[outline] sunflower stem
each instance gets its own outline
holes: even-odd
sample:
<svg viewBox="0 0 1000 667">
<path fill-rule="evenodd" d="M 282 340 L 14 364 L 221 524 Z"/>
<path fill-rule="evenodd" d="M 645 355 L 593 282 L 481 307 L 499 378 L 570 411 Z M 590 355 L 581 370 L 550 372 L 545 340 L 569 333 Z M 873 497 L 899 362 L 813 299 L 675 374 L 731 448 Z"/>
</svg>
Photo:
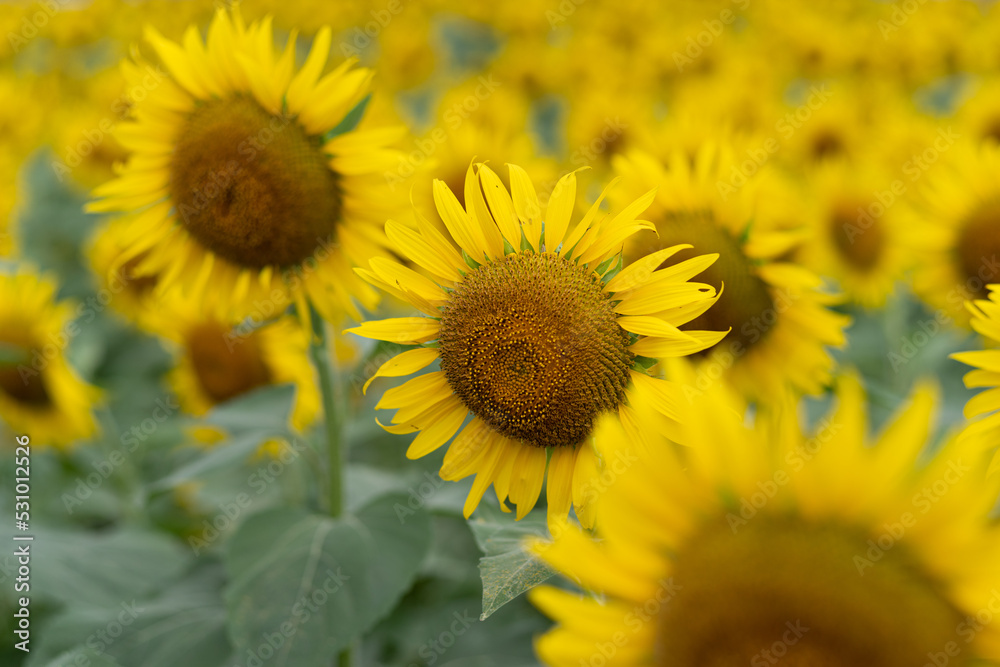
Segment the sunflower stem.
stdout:
<svg viewBox="0 0 1000 667">
<path fill-rule="evenodd" d="M 310 351 L 311 358 L 318 374 L 323 407 L 328 470 L 327 506 L 330 516 L 336 518 L 343 513 L 343 473 L 345 453 L 342 444 L 342 420 L 340 406 L 341 397 L 337 380 L 337 372 L 329 353 L 326 323 L 310 303 L 310 316 L 313 333 L 311 340 Z"/>
<path fill-rule="evenodd" d="M 342 515 L 344 494 L 343 476 L 346 454 L 342 439 L 342 429 L 343 423 L 341 407 L 342 394 L 336 367 L 329 350 L 326 322 L 310 302 L 309 307 L 309 317 L 312 328 L 312 335 L 310 341 L 310 356 L 318 374 L 323 407 L 328 469 L 327 505 L 330 516 L 336 519 Z M 336 658 L 334 667 L 351 667 L 353 663 L 352 649 L 348 646 Z"/>
</svg>

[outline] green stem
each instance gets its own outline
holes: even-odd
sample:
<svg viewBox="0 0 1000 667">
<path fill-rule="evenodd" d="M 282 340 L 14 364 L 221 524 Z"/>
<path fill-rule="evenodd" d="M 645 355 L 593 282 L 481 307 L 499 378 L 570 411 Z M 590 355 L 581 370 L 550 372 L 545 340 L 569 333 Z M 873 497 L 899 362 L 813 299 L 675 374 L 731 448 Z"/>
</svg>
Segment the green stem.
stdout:
<svg viewBox="0 0 1000 667">
<path fill-rule="evenodd" d="M 335 368 L 329 353 L 326 323 L 311 306 L 311 317 L 313 332 L 310 349 L 311 357 L 318 374 L 323 407 L 328 465 L 328 486 L 327 505 L 330 516 L 335 518 L 341 516 L 343 509 L 343 473 L 345 453 L 342 444 L 342 425 L 339 390 Z"/>
<path fill-rule="evenodd" d="M 335 365 L 330 357 L 326 323 L 310 303 L 310 317 L 312 325 L 312 335 L 310 345 L 310 356 L 318 374 L 323 408 L 328 466 L 328 487 L 327 503 L 330 517 L 339 518 L 343 513 L 344 501 L 343 473 L 346 454 L 342 439 L 342 413 L 340 407 L 342 398 Z M 335 663 L 337 667 L 352 667 L 352 650 L 348 646 L 338 655 Z"/>
</svg>

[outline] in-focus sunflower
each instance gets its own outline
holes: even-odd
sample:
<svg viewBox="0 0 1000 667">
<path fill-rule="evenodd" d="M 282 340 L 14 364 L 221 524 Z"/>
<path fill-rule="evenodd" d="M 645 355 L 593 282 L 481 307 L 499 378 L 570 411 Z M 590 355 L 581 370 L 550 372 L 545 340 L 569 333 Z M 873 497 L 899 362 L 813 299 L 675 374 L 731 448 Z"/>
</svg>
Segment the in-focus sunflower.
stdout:
<svg viewBox="0 0 1000 667">
<path fill-rule="evenodd" d="M 300 431 L 313 424 L 319 412 L 320 402 L 317 380 L 308 356 L 308 337 L 295 317 L 286 315 L 257 328 L 227 318 L 224 313 L 205 309 L 193 311 L 183 302 L 170 298 L 158 309 L 155 321 L 150 322 L 152 328 L 169 342 L 176 364 L 167 376 L 184 412 L 201 417 L 215 406 L 265 386 L 285 384 L 295 384 L 296 396 L 291 415 L 291 426 Z M 194 433 L 198 439 L 210 443 L 218 439 L 219 434 L 206 429 L 196 429 Z"/>
<path fill-rule="evenodd" d="M 32 443 L 40 446 L 51 445 L 64 449 L 98 432 L 92 409 L 99 398 L 98 390 L 80 379 L 67 362 L 66 349 L 76 331 L 72 318 L 73 307 L 69 302 L 55 302 L 56 285 L 49 280 L 25 271 L 12 274 L 0 274 L 0 419 L 13 433 L 29 435 Z"/>
<path fill-rule="evenodd" d="M 585 596 L 548 586 L 531 591 L 530 599 L 559 625 L 537 641 L 536 649 L 544 664 L 569 667 L 599 664 L 611 666 L 802 665 L 901 667 L 930 664 L 969 665 L 977 658 L 1000 660 L 1000 627 L 994 621 L 1000 611 L 1000 533 L 989 515 L 999 487 L 985 480 L 978 460 L 953 439 L 931 456 L 921 456 L 927 444 L 935 391 L 925 385 L 871 447 L 861 385 L 849 377 L 839 384 L 839 405 L 808 438 L 802 434 L 793 404 L 746 427 L 736 397 L 719 389 L 688 411 L 685 425 L 692 447 L 680 451 L 662 442 L 609 486 L 596 510 L 600 542 L 569 525 L 551 543 L 535 542 L 530 548 L 560 572 L 595 594 Z M 607 457 L 627 445 L 626 434 L 610 420 L 597 428 L 598 449 Z"/>
<path fill-rule="evenodd" d="M 910 230 L 907 240 L 917 259 L 913 279 L 914 291 L 931 306 L 943 310 L 961 324 L 968 326 L 969 314 L 964 307 L 966 300 L 987 299 L 987 285 L 1000 280 L 1000 144 L 986 144 L 975 146 L 962 142 L 949 147 L 945 139 L 951 131 L 941 133 L 939 147 L 947 150 L 947 164 L 942 164 L 926 177 L 926 185 L 914 203 L 913 216 L 908 222 Z"/>
<path fill-rule="evenodd" d="M 403 317 L 365 323 L 349 331 L 365 337 L 419 347 L 400 354 L 382 366 L 374 377 L 408 375 L 439 361 L 441 367 L 386 392 L 376 407 L 397 410 L 387 430 L 398 434 L 419 432 L 406 453 L 411 459 L 425 456 L 458 434 L 445 456 L 440 476 L 449 481 L 477 475 L 463 512 L 470 516 L 492 483 L 502 503 L 508 497 L 516 506 L 519 519 L 535 505 L 548 469 L 548 517 L 566 516 L 573 504 L 582 522 L 589 523 L 592 505 L 586 501 L 588 485 L 599 470 L 590 440 L 595 418 L 609 411 L 630 422 L 629 398 L 635 391 L 655 391 L 662 411 L 678 417 L 669 397 L 673 385 L 644 374 L 649 358 L 691 354 L 719 340 L 725 332 L 679 331 L 677 327 L 697 317 L 714 303 L 715 289 L 688 279 L 714 262 L 715 256 L 700 256 L 659 271 L 656 267 L 686 246 L 666 248 L 619 271 L 621 243 L 649 223 L 635 219 L 653 200 L 650 191 L 612 216 L 600 213 L 605 193 L 575 225 L 570 225 L 576 194 L 575 172 L 561 177 L 542 216 L 533 185 L 522 168 L 509 164 L 512 197 L 492 170 L 482 164 L 469 166 L 464 187 L 465 209 L 442 180 L 434 181 L 436 207 L 458 247 L 417 213 L 417 230 L 389 220 L 385 230 L 396 251 L 429 274 L 429 278 L 395 262 L 375 258 L 362 273 L 368 280 L 420 309 L 427 317 Z"/>
<path fill-rule="evenodd" d="M 989 299 L 971 301 L 966 304 L 972 315 L 971 327 L 983 336 L 993 349 L 976 350 L 953 354 L 952 358 L 975 368 L 964 376 L 965 387 L 985 389 L 967 402 L 964 412 L 966 419 L 977 419 L 966 427 L 963 436 L 985 449 L 997 450 L 987 473 L 991 475 L 1000 469 L 1000 451 L 997 447 L 1000 433 L 1000 368 L 1000 349 L 995 349 L 1000 341 L 1000 284 L 993 284 L 989 287 Z"/>
<path fill-rule="evenodd" d="M 181 45 L 171 42 L 149 27 L 145 34 L 166 70 L 166 75 L 136 56 L 122 65 L 132 89 L 147 89 L 145 100 L 136 99 L 130 121 L 122 124 L 115 135 L 131 155 L 118 178 L 98 188 L 89 210 L 130 212 L 129 258 L 145 254 L 137 270 L 160 276 L 160 290 L 179 284 L 194 301 L 210 295 L 251 312 L 255 300 L 288 301 L 304 307 L 309 299 L 325 317 L 334 320 L 343 312 L 359 316 L 354 300 L 369 308 L 377 303 L 377 293 L 352 272 L 352 267 L 382 253 L 380 225 L 395 211 L 381 172 L 397 164 L 396 152 L 385 147 L 403 135 L 403 128 L 360 129 L 339 133 L 336 128 L 366 95 L 372 72 L 347 61 L 323 75 L 331 43 L 331 29 L 319 30 L 305 64 L 295 72 L 296 41 L 294 32 L 282 53 L 275 55 L 270 17 L 246 26 L 239 12 L 217 12 L 203 44 L 195 26 L 187 29 Z"/>
<path fill-rule="evenodd" d="M 657 231 L 633 235 L 625 249 L 626 259 L 644 256 L 661 247 L 690 244 L 694 249 L 677 253 L 663 263 L 667 267 L 696 253 L 717 253 L 720 259 L 697 278 L 720 289 L 719 304 L 689 323 L 686 328 L 732 331 L 725 340 L 701 356 L 700 371 L 709 381 L 724 375 L 751 398 L 767 401 L 781 394 L 789 386 L 801 392 L 818 393 L 829 379 L 833 360 L 823 346 L 844 344 L 843 328 L 850 319 L 827 309 L 837 298 L 820 290 L 823 281 L 808 268 L 784 261 L 808 235 L 790 187 L 749 160 L 739 165 L 730 151 L 706 143 L 693 163 L 679 150 L 665 167 L 650 155 L 636 151 L 614 158 L 615 170 L 625 178 L 627 198 L 652 187 L 660 187 L 648 214 Z"/>
</svg>

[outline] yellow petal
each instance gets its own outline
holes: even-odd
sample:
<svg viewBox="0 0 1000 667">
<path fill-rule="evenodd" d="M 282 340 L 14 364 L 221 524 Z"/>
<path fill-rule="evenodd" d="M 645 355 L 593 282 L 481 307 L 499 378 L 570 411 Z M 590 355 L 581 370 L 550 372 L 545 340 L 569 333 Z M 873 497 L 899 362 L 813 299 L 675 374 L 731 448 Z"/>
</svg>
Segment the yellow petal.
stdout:
<svg viewBox="0 0 1000 667">
<path fill-rule="evenodd" d="M 440 322 L 434 318 L 416 317 L 403 317 L 374 321 L 364 322 L 358 327 L 345 330 L 344 333 L 353 333 L 362 337 L 404 344 L 418 344 L 428 342 L 438 337 L 440 329 Z"/>
<path fill-rule="evenodd" d="M 363 393 L 367 392 L 369 386 L 377 377 L 397 377 L 411 374 L 423 369 L 439 357 L 439 351 L 434 348 L 419 348 L 413 350 L 409 350 L 397 355 L 382 365 L 363 386 Z"/>
</svg>

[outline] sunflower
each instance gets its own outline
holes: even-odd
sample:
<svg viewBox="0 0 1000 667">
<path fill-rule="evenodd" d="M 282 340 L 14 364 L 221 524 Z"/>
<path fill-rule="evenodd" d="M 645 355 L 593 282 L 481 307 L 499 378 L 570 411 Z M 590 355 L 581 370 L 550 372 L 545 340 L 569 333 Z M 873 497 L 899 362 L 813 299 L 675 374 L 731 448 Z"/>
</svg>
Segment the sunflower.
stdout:
<svg viewBox="0 0 1000 667">
<path fill-rule="evenodd" d="M 149 327 L 166 340 L 174 359 L 174 366 L 168 375 L 168 381 L 184 411 L 195 416 L 203 416 L 214 407 L 265 386 L 295 384 L 296 394 L 291 415 L 291 426 L 300 432 L 313 424 L 319 412 L 320 402 L 317 380 L 308 356 L 309 338 L 294 315 L 285 315 L 264 324 L 251 321 L 236 322 L 223 311 L 204 308 L 193 311 L 179 298 L 167 298 L 148 321 Z M 200 427 L 193 432 L 196 438 L 208 444 L 218 440 L 220 434 Z"/>
<path fill-rule="evenodd" d="M 997 435 L 1000 431 L 1000 381 L 1000 349 L 985 349 L 952 354 L 953 358 L 976 369 L 965 374 L 964 381 L 967 388 L 986 388 L 966 403 L 964 412 L 967 419 L 977 419 L 966 427 L 963 437 L 982 444 L 982 448 L 996 449 Z M 989 291 L 988 299 L 976 300 L 966 304 L 972 315 L 971 324 L 972 328 L 986 338 L 990 345 L 994 346 L 1000 342 L 1000 284 L 988 285 Z M 994 456 L 988 475 L 1000 470 L 1000 449 Z"/>
<path fill-rule="evenodd" d="M 431 279 L 395 262 L 373 259 L 369 270 L 358 270 L 372 283 L 409 302 L 426 315 L 368 322 L 348 331 L 364 337 L 416 346 L 385 363 L 373 377 L 409 375 L 439 361 L 441 367 L 387 391 L 375 407 L 397 410 L 387 431 L 403 434 L 420 431 L 406 452 L 409 459 L 426 456 L 456 435 L 439 474 L 447 481 L 477 475 L 463 511 L 469 517 L 491 483 L 502 503 L 508 496 L 521 518 L 535 505 L 548 469 L 547 499 L 550 520 L 567 514 L 572 504 L 585 524 L 592 508 L 585 500 L 587 485 L 599 471 L 589 438 L 597 415 L 610 412 L 629 422 L 628 398 L 637 391 L 656 391 L 663 412 L 676 416 L 668 383 L 650 378 L 644 371 L 654 358 L 690 354 L 717 342 L 725 333 L 676 329 L 701 314 L 715 302 L 714 288 L 687 280 L 715 261 L 713 256 L 697 256 L 668 269 L 656 270 L 656 266 L 686 246 L 670 247 L 620 270 L 620 248 L 625 239 L 650 224 L 636 218 L 653 200 L 650 191 L 613 215 L 597 218 L 607 189 L 577 224 L 569 225 L 577 195 L 575 172 L 561 177 L 542 216 L 533 185 L 522 168 L 509 164 L 511 194 L 487 165 L 469 165 L 464 187 L 465 209 L 443 181 L 434 182 L 434 198 L 439 212 L 458 248 L 418 213 L 416 231 L 390 220 L 385 229 L 396 251 L 430 274 Z"/>
<path fill-rule="evenodd" d="M 402 175 L 421 169 L 413 194 L 415 205 L 424 211 L 433 211 L 433 176 L 444 181 L 464 206 L 464 180 L 470 163 L 474 161 L 489 163 L 504 156 L 523 167 L 534 183 L 543 183 L 542 190 L 554 187 L 558 175 L 554 159 L 539 157 L 528 131 L 529 102 L 523 96 L 506 90 L 488 77 L 480 77 L 448 91 L 439 101 L 434 128 L 415 140 L 416 149 L 407 155 L 393 174 L 390 184 L 392 188 L 404 187 Z M 430 218 L 433 223 L 441 222 L 435 217 Z M 438 230 L 447 231 L 442 223 Z M 503 181 L 506 174 L 498 174 Z"/>
<path fill-rule="evenodd" d="M 969 314 L 963 306 L 967 300 L 988 298 L 987 285 L 1000 280 L 1000 144 L 975 146 L 949 137 L 951 128 L 941 133 L 935 147 L 946 151 L 947 164 L 941 164 L 926 176 L 926 187 L 921 190 L 912 209 L 906 209 L 910 229 L 907 244 L 918 260 L 913 278 L 914 289 L 921 298 L 965 326 L 969 324 Z"/>
<path fill-rule="evenodd" d="M 80 331 L 72 320 L 73 306 L 69 302 L 55 302 L 56 286 L 54 282 L 26 270 L 11 274 L 0 274 L 0 416 L 12 433 L 29 435 L 33 444 L 68 448 L 78 441 L 95 435 L 97 427 L 92 410 L 100 395 L 98 390 L 81 380 L 67 362 L 65 352 L 74 335 Z"/>
<path fill-rule="evenodd" d="M 1000 611 L 1000 533 L 989 515 L 999 487 L 985 480 L 975 458 L 953 439 L 932 455 L 920 456 L 926 447 L 936 392 L 923 385 L 873 446 L 868 441 L 863 392 L 855 378 L 839 382 L 837 408 L 804 437 L 792 403 L 745 426 L 738 399 L 721 385 L 691 408 L 685 426 L 692 445 L 680 454 L 665 441 L 620 474 L 605 492 L 597 509 L 599 542 L 568 524 L 551 543 L 536 541 L 528 547 L 566 576 L 596 594 L 586 596 L 547 586 L 530 591 L 530 599 L 559 625 L 535 643 L 538 654 L 547 665 L 774 665 L 861 665 L 888 667 L 930 664 L 970 664 L 970 658 L 1000 659 L 1000 627 L 991 622 Z M 627 446 L 626 434 L 609 419 L 597 427 L 598 450 L 607 457 Z"/>
<path fill-rule="evenodd" d="M 127 247 L 121 239 L 127 224 L 127 220 L 115 220 L 99 229 L 92 239 L 87 253 L 91 268 L 98 282 L 99 291 L 107 296 L 108 306 L 124 318 L 142 328 L 149 328 L 159 303 L 153 296 L 159 280 L 157 275 L 138 275 L 135 268 L 145 258 L 145 253 L 125 260 Z"/>
<path fill-rule="evenodd" d="M 867 307 L 880 307 L 893 291 L 896 281 L 902 278 L 910 263 L 903 242 L 906 233 L 900 224 L 899 207 L 884 206 L 880 198 L 902 196 L 903 181 L 892 177 L 887 171 L 867 161 L 857 168 L 842 160 L 826 162 L 815 169 L 810 179 L 810 190 L 814 195 L 814 213 L 808 217 L 815 230 L 796 256 L 802 265 L 813 268 L 821 275 L 832 277 L 840 286 L 849 300 Z"/>
<path fill-rule="evenodd" d="M 960 127 L 963 135 L 970 135 L 976 140 L 984 142 L 1000 143 L 1000 78 L 991 77 L 979 82 L 978 86 L 969 91 L 956 115 L 956 121 Z"/>
<path fill-rule="evenodd" d="M 239 12 L 218 11 L 203 43 L 195 26 L 186 31 L 181 45 L 170 41 L 149 27 L 145 36 L 163 63 L 165 73 L 136 56 L 122 66 L 133 90 L 144 89 L 145 99 L 135 97 L 131 120 L 121 124 L 115 135 L 131 157 L 116 179 L 98 188 L 88 210 L 130 212 L 127 259 L 144 255 L 136 270 L 160 277 L 160 291 L 179 284 L 190 299 L 200 300 L 207 294 L 251 312 L 256 301 L 296 303 L 312 302 L 323 316 L 334 320 L 341 312 L 359 316 L 355 300 L 369 309 L 377 303 L 377 293 L 352 272 L 351 266 L 383 254 L 380 226 L 394 211 L 399 198 L 390 196 L 381 173 L 396 165 L 398 153 L 385 147 L 406 133 L 402 128 L 357 129 L 341 133 L 337 128 L 365 96 L 373 73 L 347 61 L 321 77 L 331 44 L 331 29 L 319 30 L 304 66 L 295 73 L 296 40 L 294 32 L 280 55 L 274 52 L 270 17 L 246 26 Z"/>
<path fill-rule="evenodd" d="M 698 278 L 720 289 L 719 304 L 688 324 L 688 328 L 732 331 L 727 338 L 701 356 L 699 385 L 723 375 L 738 386 L 750 398 L 767 401 L 779 395 L 789 386 L 806 393 L 818 393 L 829 380 L 833 361 L 823 346 L 844 344 L 843 331 L 850 318 L 827 309 L 837 298 L 821 291 L 822 280 L 807 268 L 783 261 L 808 235 L 790 187 L 748 158 L 740 164 L 730 151 L 708 143 L 698 152 L 693 165 L 686 154 L 677 151 L 666 167 L 647 154 L 636 151 L 614 158 L 615 169 L 629 184 L 628 195 L 660 186 L 648 216 L 655 224 L 658 235 L 646 231 L 631 238 L 625 250 L 626 259 L 645 256 L 661 247 L 689 243 L 694 249 L 671 256 L 665 267 L 688 258 L 693 253 L 716 253 L 721 258 Z"/>
</svg>

